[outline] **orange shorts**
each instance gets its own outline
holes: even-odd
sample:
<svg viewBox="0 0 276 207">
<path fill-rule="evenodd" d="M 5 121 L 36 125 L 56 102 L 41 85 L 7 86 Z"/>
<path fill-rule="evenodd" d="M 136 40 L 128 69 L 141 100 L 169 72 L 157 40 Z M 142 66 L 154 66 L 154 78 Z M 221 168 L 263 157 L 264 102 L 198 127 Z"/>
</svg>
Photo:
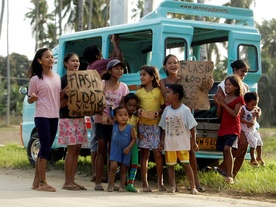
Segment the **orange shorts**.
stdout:
<svg viewBox="0 0 276 207">
<path fill-rule="evenodd" d="M 166 165 L 171 166 L 173 166 L 177 164 L 177 159 L 179 160 L 181 164 L 189 164 L 189 151 L 185 150 L 180 150 L 182 151 L 165 151 L 165 157 Z"/>
</svg>

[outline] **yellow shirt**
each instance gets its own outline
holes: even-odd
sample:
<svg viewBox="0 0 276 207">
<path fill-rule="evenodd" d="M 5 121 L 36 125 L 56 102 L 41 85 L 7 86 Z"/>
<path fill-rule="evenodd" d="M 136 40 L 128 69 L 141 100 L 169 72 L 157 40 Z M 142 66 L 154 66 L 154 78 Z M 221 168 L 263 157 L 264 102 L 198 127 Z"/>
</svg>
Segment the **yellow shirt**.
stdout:
<svg viewBox="0 0 276 207">
<path fill-rule="evenodd" d="M 164 104 L 164 99 L 161 91 L 160 88 L 157 87 L 152 90 L 148 92 L 144 88 L 139 89 L 136 93 L 139 98 L 139 105 L 141 109 L 151 112 L 159 112 L 161 108 Z M 160 117 L 160 113 L 159 115 L 156 119 L 152 119 L 141 117 L 140 118 L 140 123 L 143 124 L 152 125 L 156 125 L 159 123 Z"/>
</svg>

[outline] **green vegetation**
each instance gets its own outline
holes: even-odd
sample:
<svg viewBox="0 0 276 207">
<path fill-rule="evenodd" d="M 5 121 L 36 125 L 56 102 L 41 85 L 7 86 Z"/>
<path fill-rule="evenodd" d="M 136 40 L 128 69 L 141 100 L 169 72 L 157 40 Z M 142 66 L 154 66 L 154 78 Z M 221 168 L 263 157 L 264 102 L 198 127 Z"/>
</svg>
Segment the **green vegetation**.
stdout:
<svg viewBox="0 0 276 207">
<path fill-rule="evenodd" d="M 3 147 L 1 147 L 0 150 L 0 168 L 11 168 L 28 169 L 32 168 L 32 167 L 29 162 L 26 155 L 26 149 L 18 145 L 14 144 L 10 144 Z"/>
<path fill-rule="evenodd" d="M 267 166 L 266 167 L 254 168 L 248 164 L 246 159 L 237 177 L 238 181 L 236 181 L 234 185 L 229 185 L 224 182 L 224 178 L 215 172 L 208 170 L 204 170 L 199 172 L 202 185 L 206 187 L 207 191 L 211 193 L 230 192 L 241 195 L 248 196 L 252 195 L 257 196 L 273 195 L 276 191 L 276 179 L 275 175 L 276 167 L 275 159 L 276 151 L 276 131 L 273 129 L 260 129 L 261 134 L 264 142 L 263 156 Z M 18 145 L 10 144 L 0 148 L 0 168 L 19 169 L 31 169 L 32 167 L 27 158 L 25 149 Z M 84 175 L 89 176 L 91 175 L 91 159 L 89 155 L 88 157 L 80 157 L 78 167 L 79 172 Z M 184 187 L 188 186 L 188 182 L 184 174 L 182 167 L 178 165 L 176 169 L 177 182 L 179 187 Z M 149 180 L 156 180 L 156 171 L 153 163 L 149 163 Z M 59 162 L 49 164 L 48 169 L 56 169 L 63 170 L 64 160 L 57 161 Z M 167 173 L 164 169 L 164 177 L 165 183 L 168 183 Z M 140 181 L 140 174 L 138 171 L 137 178 Z"/>
</svg>

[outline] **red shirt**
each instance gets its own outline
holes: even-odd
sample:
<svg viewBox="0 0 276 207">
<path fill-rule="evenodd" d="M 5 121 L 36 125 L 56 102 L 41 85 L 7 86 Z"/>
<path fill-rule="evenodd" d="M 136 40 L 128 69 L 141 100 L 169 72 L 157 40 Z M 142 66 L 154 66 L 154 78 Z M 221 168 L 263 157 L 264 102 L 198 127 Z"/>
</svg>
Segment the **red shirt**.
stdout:
<svg viewBox="0 0 276 207">
<path fill-rule="evenodd" d="M 237 135 L 239 136 L 241 131 L 240 118 L 240 113 L 235 117 L 231 116 L 222 106 L 222 109 L 221 124 L 218 132 L 218 136 L 223 136 L 233 134 L 233 135 Z M 234 110 L 236 104 L 241 103 L 242 106 L 244 103 L 243 97 L 241 95 L 234 100 L 226 105 L 228 106 L 228 107 Z"/>
</svg>

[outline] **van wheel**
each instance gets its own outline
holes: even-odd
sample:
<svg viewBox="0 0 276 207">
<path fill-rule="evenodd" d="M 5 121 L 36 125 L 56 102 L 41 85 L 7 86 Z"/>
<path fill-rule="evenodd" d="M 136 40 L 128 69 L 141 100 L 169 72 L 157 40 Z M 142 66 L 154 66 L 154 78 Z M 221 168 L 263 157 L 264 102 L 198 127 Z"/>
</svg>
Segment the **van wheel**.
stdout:
<svg viewBox="0 0 276 207">
<path fill-rule="evenodd" d="M 27 153 L 29 162 L 34 166 L 35 166 L 36 159 L 37 159 L 40 148 L 40 143 L 38 138 L 38 134 L 36 133 L 34 133 L 29 141 L 27 149 Z"/>
<path fill-rule="evenodd" d="M 197 158 L 197 163 L 199 170 L 205 170 L 209 167 L 207 166 L 218 166 L 219 164 L 219 160 L 217 159 L 209 159 Z"/>
</svg>

